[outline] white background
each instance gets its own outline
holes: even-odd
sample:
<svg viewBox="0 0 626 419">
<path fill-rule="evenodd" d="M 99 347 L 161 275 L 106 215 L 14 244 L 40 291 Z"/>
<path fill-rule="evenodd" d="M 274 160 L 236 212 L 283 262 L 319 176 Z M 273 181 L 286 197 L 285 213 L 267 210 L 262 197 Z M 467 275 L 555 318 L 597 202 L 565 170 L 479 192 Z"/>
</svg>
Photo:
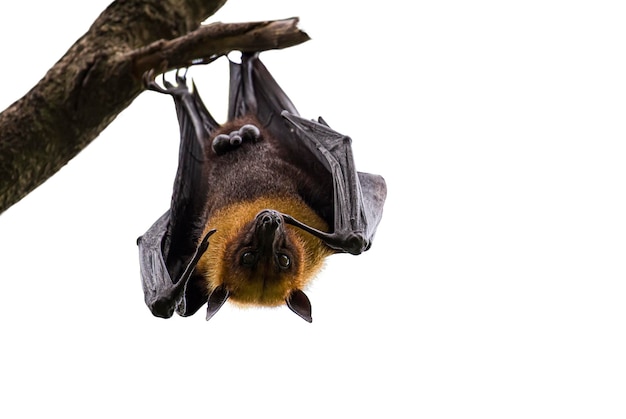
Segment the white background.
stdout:
<svg viewBox="0 0 626 419">
<path fill-rule="evenodd" d="M 358 169 L 383 174 L 390 190 L 384 216 L 371 251 L 361 256 L 334 255 L 308 292 L 313 304 L 314 323 L 309 325 L 286 309 L 240 310 L 227 306 L 207 324 L 202 311 L 191 318 L 153 318 L 143 303 L 135 241 L 168 206 L 177 159 L 178 129 L 171 99 L 146 91 L 85 150 L 49 181 L 0 216 L 0 353 L 0 418 L 53 417 L 241 417 L 532 418 L 623 418 L 626 414 L 626 270 L 625 127 L 626 103 L 626 15 L 617 1 L 497 1 L 375 2 L 230 0 L 212 19 L 228 22 L 298 17 L 313 41 L 287 50 L 263 53 L 262 59 L 305 117 L 323 116 L 334 128 L 352 137 Z M 108 1 L 9 2 L 0 14 L 1 110 L 26 93 L 108 5 Z M 208 105 L 219 119 L 225 114 L 227 65 L 224 60 L 193 71 Z"/>
</svg>

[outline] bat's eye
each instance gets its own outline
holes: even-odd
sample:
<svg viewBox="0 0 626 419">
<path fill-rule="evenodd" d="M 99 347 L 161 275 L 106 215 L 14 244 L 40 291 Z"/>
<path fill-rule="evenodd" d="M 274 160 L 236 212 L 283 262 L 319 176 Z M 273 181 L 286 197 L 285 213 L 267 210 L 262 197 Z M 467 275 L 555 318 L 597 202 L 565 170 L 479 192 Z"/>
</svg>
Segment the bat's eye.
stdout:
<svg viewBox="0 0 626 419">
<path fill-rule="evenodd" d="M 290 267 L 291 263 L 290 259 L 287 255 L 283 254 L 279 254 L 278 257 L 278 262 L 281 268 L 285 269 Z"/>
<path fill-rule="evenodd" d="M 256 255 L 252 252 L 245 252 L 241 257 L 241 264 L 245 266 L 253 266 L 256 260 Z"/>
</svg>

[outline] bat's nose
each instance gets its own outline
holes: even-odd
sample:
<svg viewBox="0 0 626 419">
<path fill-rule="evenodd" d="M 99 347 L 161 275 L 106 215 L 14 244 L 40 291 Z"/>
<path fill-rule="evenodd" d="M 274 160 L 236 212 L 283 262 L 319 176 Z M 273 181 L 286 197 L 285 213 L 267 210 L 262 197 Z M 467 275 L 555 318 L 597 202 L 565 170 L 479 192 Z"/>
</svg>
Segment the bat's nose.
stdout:
<svg viewBox="0 0 626 419">
<path fill-rule="evenodd" d="M 282 215 L 276 211 L 272 210 L 263 210 L 256 215 L 255 222 L 255 231 L 260 247 L 268 249 L 273 247 L 276 235 L 280 235 L 283 230 L 283 222 Z"/>
<path fill-rule="evenodd" d="M 272 210 L 264 210 L 257 214 L 256 218 L 256 222 L 257 228 L 270 229 L 276 230 L 282 223 L 282 218 L 281 214 L 276 211 Z"/>
</svg>

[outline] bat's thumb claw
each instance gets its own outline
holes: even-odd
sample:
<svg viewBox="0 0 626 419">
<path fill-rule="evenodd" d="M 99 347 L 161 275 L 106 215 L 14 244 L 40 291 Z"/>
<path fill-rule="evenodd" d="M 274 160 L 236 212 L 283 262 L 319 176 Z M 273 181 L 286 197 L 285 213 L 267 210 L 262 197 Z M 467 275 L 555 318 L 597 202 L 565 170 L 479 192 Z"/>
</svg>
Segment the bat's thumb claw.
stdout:
<svg viewBox="0 0 626 419">
<path fill-rule="evenodd" d="M 354 255 L 358 255 L 370 248 L 370 242 L 363 233 L 351 233 L 345 240 L 343 247 L 349 253 Z"/>
<path fill-rule="evenodd" d="M 167 301 L 162 299 L 157 299 L 147 304 L 151 311 L 154 316 L 164 318 L 171 318 L 173 314 L 174 310 L 174 306 L 171 301 Z"/>
</svg>

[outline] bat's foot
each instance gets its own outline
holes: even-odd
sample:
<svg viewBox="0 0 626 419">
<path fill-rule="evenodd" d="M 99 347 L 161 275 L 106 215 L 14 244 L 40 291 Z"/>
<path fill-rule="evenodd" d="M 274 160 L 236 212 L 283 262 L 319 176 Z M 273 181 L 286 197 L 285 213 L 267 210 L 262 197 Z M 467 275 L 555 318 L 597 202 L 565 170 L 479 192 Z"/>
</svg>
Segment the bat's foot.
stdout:
<svg viewBox="0 0 626 419">
<path fill-rule="evenodd" d="M 238 148 L 245 142 L 256 142 L 260 140 L 260 129 L 251 124 L 245 124 L 239 130 L 226 134 L 220 134 L 215 137 L 212 142 L 212 150 L 218 155 L 220 155 Z"/>
<path fill-rule="evenodd" d="M 175 96 L 180 96 L 189 92 L 186 81 L 186 73 L 187 69 L 177 69 L 175 76 L 176 83 L 175 85 L 169 82 L 165 79 L 165 74 L 161 74 L 163 86 L 156 82 L 157 72 L 154 70 L 149 70 L 144 74 L 143 79 L 144 86 L 149 90 L 155 91 L 160 93 L 169 94 Z"/>
</svg>

